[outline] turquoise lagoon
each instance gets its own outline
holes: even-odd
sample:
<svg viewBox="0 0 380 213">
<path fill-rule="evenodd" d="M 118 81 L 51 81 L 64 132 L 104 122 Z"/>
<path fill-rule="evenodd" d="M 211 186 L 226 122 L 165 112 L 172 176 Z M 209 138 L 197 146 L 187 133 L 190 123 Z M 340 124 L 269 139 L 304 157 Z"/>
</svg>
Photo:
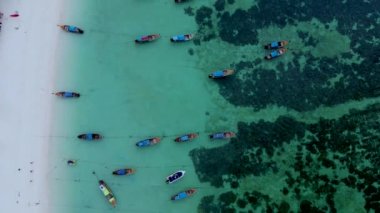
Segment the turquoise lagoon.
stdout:
<svg viewBox="0 0 380 213">
<path fill-rule="evenodd" d="M 280 212 L 321 209 L 326 212 L 365 212 L 366 201 L 373 198 L 356 189 L 364 186 L 350 185 L 351 175 L 359 179 L 361 167 L 368 166 L 368 162 L 357 163 L 358 170 L 352 169 L 344 157 L 352 153 L 341 154 L 345 149 L 345 141 L 362 141 L 343 137 L 351 130 L 344 131 L 344 125 L 353 119 L 358 128 L 374 128 L 369 137 L 353 132 L 359 138 L 377 138 L 379 130 L 375 128 L 377 107 L 365 111 L 363 117 L 350 109 L 364 110 L 368 105 L 379 103 L 377 88 L 369 93 L 364 90 L 349 96 L 344 96 L 355 83 L 349 80 L 368 77 L 355 66 L 365 60 L 352 43 L 350 31 L 344 33 L 343 16 L 337 16 L 339 20 L 321 17 L 312 10 L 307 10 L 309 17 L 304 17 L 302 10 L 282 11 L 289 17 L 286 24 L 266 15 L 264 2 L 252 0 L 234 1 L 191 1 L 179 5 L 170 0 L 115 0 L 106 2 L 98 0 L 84 0 L 79 3 L 75 1 L 67 2 L 70 8 L 62 16 L 66 23 L 76 25 L 86 30 L 84 35 L 63 34 L 60 45 L 64 50 L 58 69 L 57 90 L 74 90 L 83 94 L 79 100 L 57 100 L 55 104 L 56 123 L 51 134 L 51 154 L 53 158 L 48 176 L 52 190 L 53 201 L 50 205 L 52 212 L 134 212 L 138 213 L 163 212 L 235 212 L 265 212 L 271 209 Z M 238 164 L 266 165 L 272 169 L 261 168 L 263 173 L 237 178 L 223 167 L 223 187 L 215 187 L 216 180 L 201 182 L 198 178 L 210 171 L 217 171 L 230 156 L 217 157 L 218 153 L 203 158 L 204 165 L 214 165 L 196 172 L 195 167 L 203 162 L 194 163 L 189 154 L 196 149 L 220 147 L 221 155 L 225 154 L 223 147 L 229 147 L 252 146 L 248 143 L 258 143 L 246 150 L 230 168 L 239 172 Z M 223 36 L 215 32 L 223 27 L 216 24 L 224 12 L 235 13 L 238 9 L 247 10 L 254 5 L 259 5 L 256 22 L 251 38 L 225 27 Z M 169 41 L 171 36 L 184 33 L 196 33 L 199 27 L 191 14 L 203 6 L 214 9 L 210 18 L 203 19 L 203 23 L 213 22 L 213 27 L 198 31 L 196 38 L 202 42 L 198 46 L 193 42 L 174 44 Z M 284 37 L 290 40 L 289 49 L 285 56 L 269 63 L 262 60 L 266 53 L 261 44 Z M 237 145 L 228 146 L 228 142 L 211 142 L 207 135 L 212 132 L 225 130 L 238 131 L 238 122 L 252 123 L 248 128 L 240 123 Z M 97 179 L 104 179 L 115 193 L 118 203 L 115 210 L 108 204 L 98 188 Z M 212 71 L 230 67 L 238 69 L 235 77 L 218 83 L 206 77 Z M 91 131 L 101 133 L 105 138 L 99 142 L 90 143 L 77 140 L 75 135 Z M 188 188 L 197 188 L 197 193 L 189 199 L 179 202 L 171 202 L 170 196 Z M 153 136 L 163 137 L 161 143 L 153 147 L 139 149 L 134 145 L 138 141 Z M 317 154 L 309 150 L 314 137 L 326 140 L 330 150 Z M 133 42 L 137 35 L 160 33 L 161 39 L 148 44 L 137 45 Z M 166 176 L 179 169 L 187 170 L 186 176 L 179 182 L 169 185 L 164 182 Z M 191 132 L 199 133 L 199 138 L 189 143 L 177 144 L 172 141 L 176 136 Z M 121 168 L 136 168 L 136 174 L 126 177 L 112 177 L 112 171 Z M 244 20 L 240 19 L 235 23 L 232 18 L 223 22 L 244 31 Z M 294 132 L 298 126 L 305 133 L 286 139 L 288 132 Z M 245 45 L 234 45 L 228 36 L 240 38 Z M 247 131 L 265 127 L 250 138 L 246 138 Z M 76 159 L 79 163 L 74 167 L 68 167 L 65 161 L 69 159 Z M 308 1 L 294 7 L 309 7 L 318 1 Z M 333 95 L 342 85 L 348 85 L 342 95 Z M 254 138 L 261 135 L 264 142 L 268 138 L 270 145 L 262 144 Z M 332 102 L 327 102 L 321 93 L 335 97 Z M 379 29 L 379 22 L 375 23 L 367 31 Z M 367 23 L 352 24 L 354 31 Z M 363 159 L 365 152 L 357 152 L 357 159 Z M 330 134 L 331 129 L 343 130 L 338 134 Z M 342 141 L 341 151 L 332 150 Z M 319 180 L 314 182 L 307 179 L 308 175 L 315 177 Z M 327 139 L 331 135 L 336 137 L 331 145 Z M 204 197 L 213 195 L 215 199 L 209 202 Z M 277 2 L 269 1 L 267 5 L 278 6 Z M 355 68 L 355 74 L 343 72 Z M 323 142 L 315 145 L 320 149 L 324 148 Z M 265 164 L 256 163 L 251 159 L 258 159 Z M 208 41 L 204 37 L 218 35 Z M 320 122 L 320 117 L 331 120 Z M 319 127 L 325 131 L 315 133 Z M 278 23 L 267 26 L 262 23 Z M 363 147 L 369 152 L 373 148 Z M 375 15 L 368 13 L 367 18 Z M 288 116 L 281 120 L 279 116 Z M 341 68 L 335 69 L 337 63 Z"/>
<path fill-rule="evenodd" d="M 83 94 L 79 100 L 57 100 L 56 108 L 62 115 L 57 117 L 62 126 L 54 128 L 52 135 L 52 143 L 57 161 L 52 164 L 52 171 L 49 176 L 52 182 L 54 194 L 58 193 L 52 205 L 54 212 L 161 212 L 195 212 L 202 195 L 212 194 L 215 189 L 198 181 L 188 152 L 196 147 L 212 145 L 205 134 L 207 117 L 206 112 L 212 108 L 217 109 L 210 100 L 211 94 L 207 84 L 214 84 L 206 77 L 209 71 L 197 70 L 197 57 L 189 55 L 188 50 L 194 46 L 191 42 L 174 44 L 169 41 L 171 36 L 183 33 L 193 33 L 197 29 L 193 19 L 183 13 L 184 5 L 176 5 L 171 1 L 113 1 L 109 3 L 102 1 L 83 1 L 71 9 L 67 22 L 81 27 L 86 31 L 83 36 L 67 34 L 63 36 L 62 46 L 66 46 L 67 57 L 59 70 L 58 89 L 72 89 Z M 97 178 L 105 180 L 112 189 L 119 202 L 115 210 L 109 205 L 98 188 Z M 170 201 L 170 196 L 193 186 L 198 189 L 197 195 L 183 202 L 174 202 Z M 102 141 L 94 143 L 81 142 L 75 138 L 80 133 L 89 131 L 98 132 L 106 137 Z M 159 32 L 162 38 L 152 43 L 137 46 L 134 42 L 135 36 Z M 163 137 L 161 143 L 156 146 L 144 149 L 137 149 L 135 142 L 152 136 Z M 177 144 L 173 141 L 176 136 L 194 131 L 200 134 L 199 138 L 189 144 Z M 168 186 L 165 182 L 165 177 L 175 171 L 181 169 L 186 170 L 186 176 L 179 182 Z M 111 174 L 113 170 L 126 167 L 136 169 L 136 174 L 128 177 L 116 177 Z M 67 167 L 65 163 L 66 159 L 78 159 L 77 167 Z M 213 69 L 220 69 L 216 63 Z M 97 176 L 93 175 L 94 170 Z"/>
</svg>

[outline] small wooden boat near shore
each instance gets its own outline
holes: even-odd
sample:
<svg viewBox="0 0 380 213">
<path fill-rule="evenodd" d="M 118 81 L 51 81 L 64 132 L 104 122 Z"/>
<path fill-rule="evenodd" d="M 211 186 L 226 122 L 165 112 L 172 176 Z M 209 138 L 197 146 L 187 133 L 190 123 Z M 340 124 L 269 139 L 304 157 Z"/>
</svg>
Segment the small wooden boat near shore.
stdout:
<svg viewBox="0 0 380 213">
<path fill-rule="evenodd" d="M 103 194 L 111 205 L 114 207 L 116 207 L 116 199 L 113 194 L 111 190 L 103 180 L 100 180 L 99 183 L 99 188 L 102 192 Z"/>
<path fill-rule="evenodd" d="M 83 34 L 84 32 L 83 30 L 75 26 L 69 25 L 58 25 L 60 28 L 67 32 L 79 34 Z"/>
<path fill-rule="evenodd" d="M 81 134 L 76 137 L 79 139 L 86 140 L 88 141 L 99 140 L 103 138 L 100 134 L 94 133 L 88 133 L 84 134 Z"/>
<path fill-rule="evenodd" d="M 70 92 L 63 91 L 54 93 L 53 94 L 59 97 L 68 98 L 79 98 L 80 96 L 80 94 L 75 92 Z"/>
</svg>

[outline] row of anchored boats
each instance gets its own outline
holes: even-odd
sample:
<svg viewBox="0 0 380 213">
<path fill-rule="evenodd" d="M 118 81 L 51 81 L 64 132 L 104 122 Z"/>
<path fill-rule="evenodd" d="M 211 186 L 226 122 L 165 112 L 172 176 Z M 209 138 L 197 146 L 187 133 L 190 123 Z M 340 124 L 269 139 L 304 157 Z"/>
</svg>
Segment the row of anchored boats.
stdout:
<svg viewBox="0 0 380 213">
<path fill-rule="evenodd" d="M 152 34 L 148 35 L 138 36 L 135 40 L 136 43 L 146 43 L 154 41 L 161 37 L 160 34 Z M 194 35 L 192 34 L 181 34 L 173 36 L 170 39 L 170 41 L 175 42 L 183 42 L 192 40 L 194 37 Z M 58 25 L 61 29 L 67 32 L 78 34 L 83 34 L 84 32 L 85 31 L 80 28 L 72 25 Z"/>
<path fill-rule="evenodd" d="M 99 187 L 102 192 L 111 205 L 115 207 L 116 205 L 116 199 L 111 190 L 102 179 L 99 182 Z M 185 176 L 186 172 L 185 170 L 179 170 L 166 177 L 165 181 L 168 185 L 176 182 L 180 180 Z M 193 195 L 196 191 L 193 187 L 180 192 L 172 196 L 171 195 L 171 200 L 175 201 L 184 199 L 189 197 Z M 136 143 L 136 147 L 149 147 L 158 144 L 162 139 L 158 137 L 154 137 L 148 139 L 142 140 Z M 210 139 L 229 139 L 236 136 L 234 132 L 219 132 L 208 135 Z M 95 133 L 88 133 L 84 134 L 78 135 L 79 140 L 80 139 L 92 141 L 95 140 L 99 140 L 103 138 L 100 134 Z M 198 134 L 194 133 L 190 133 L 188 134 L 182 135 L 174 139 L 175 142 L 188 142 L 198 137 Z M 122 169 L 118 169 L 112 172 L 113 175 L 121 176 L 130 175 L 135 173 L 135 169 L 129 168 L 124 168 Z"/>
<path fill-rule="evenodd" d="M 109 186 L 108 186 L 104 180 L 99 180 L 99 188 L 105 197 L 112 206 L 115 207 L 117 203 L 116 198 L 113 193 Z M 181 191 L 176 194 L 171 196 L 171 200 L 176 201 L 184 199 L 189 197 L 196 193 L 196 189 L 192 188 Z M 177 180 L 181 178 L 185 173 L 185 171 L 179 171 L 175 173 L 172 175 L 176 175 L 176 177 L 181 177 L 175 180 Z M 168 178 L 172 178 L 175 176 L 171 176 Z"/>
<path fill-rule="evenodd" d="M 104 180 L 99 180 L 99 188 L 110 204 L 114 207 L 116 206 L 116 199 L 110 187 L 106 184 Z M 137 147 L 149 147 L 153 145 L 157 144 L 161 141 L 161 137 L 154 137 L 138 141 L 136 144 Z M 168 184 L 174 183 L 183 178 L 186 172 L 184 170 L 180 170 L 173 173 L 166 177 L 165 182 Z M 171 196 L 171 200 L 181 200 L 191 196 L 197 191 L 193 187 Z M 78 135 L 77 138 L 82 140 L 91 141 L 96 141 L 100 140 L 104 138 L 103 136 L 97 133 L 90 133 L 92 132 Z M 235 71 L 231 69 L 222 70 L 213 72 L 214 73 L 209 74 L 209 78 L 215 79 L 227 77 L 228 76 L 234 74 Z M 136 43 L 146 43 L 151 42 L 160 38 L 160 34 L 154 34 L 150 35 L 138 36 L 135 40 Z M 210 139 L 228 139 L 235 137 L 235 133 L 231 132 L 219 132 L 208 135 Z M 173 140 L 176 142 L 188 142 L 193 140 L 198 137 L 198 133 L 190 133 L 179 136 Z M 170 38 L 171 42 L 184 42 L 193 39 L 193 34 L 185 34 L 183 35 L 177 35 Z M 66 98 L 79 98 L 80 94 L 76 92 L 60 91 L 53 94 L 59 97 Z M 120 176 L 130 175 L 135 173 L 135 169 L 131 168 L 121 168 L 123 169 L 118 169 L 112 172 L 113 175 Z M 83 30 L 75 26 L 67 25 L 59 25 L 63 30 L 69 32 L 78 34 L 82 34 L 85 32 Z M 70 160 L 70 165 L 75 164 L 75 161 Z M 178 3 L 183 2 L 183 0 L 174 0 Z"/>
<path fill-rule="evenodd" d="M 285 46 L 289 43 L 286 41 L 275 41 L 277 42 L 272 42 L 264 46 L 264 48 L 272 51 L 267 55 L 266 55 L 264 59 L 271 60 L 284 54 L 286 51 Z M 112 206 L 115 207 L 117 202 L 113 192 L 104 180 L 99 180 L 99 188 L 105 197 Z M 213 71 L 208 77 L 212 79 L 220 79 L 234 74 L 236 70 L 230 69 Z M 158 144 L 162 139 L 159 137 L 153 137 L 136 142 L 136 146 L 141 148 L 148 147 Z M 185 176 L 186 171 L 182 170 L 179 170 L 166 177 L 165 182 L 169 184 L 177 182 Z M 189 197 L 196 193 L 196 189 L 190 188 L 171 196 L 171 200 L 181 200 Z M 160 38 L 160 34 L 152 34 L 140 36 L 135 39 L 135 43 L 139 43 L 139 44 L 152 42 Z M 97 141 L 104 138 L 101 134 L 91 132 L 78 135 L 77 138 L 88 141 Z M 235 137 L 235 133 L 228 131 L 226 132 L 217 132 L 209 135 L 209 139 L 228 139 Z M 171 42 L 184 42 L 192 40 L 195 36 L 192 34 L 182 34 L 173 36 L 170 39 Z M 193 140 L 198 137 L 198 133 L 189 133 L 177 137 L 173 140 L 176 142 L 188 142 Z M 84 30 L 72 25 L 57 25 L 64 31 L 77 34 L 83 34 Z M 133 175 L 136 171 L 132 168 L 121 168 L 123 169 L 118 169 L 112 172 L 113 175 L 120 176 Z M 74 92 L 61 91 L 61 92 L 52 93 L 58 97 L 69 98 L 79 98 L 81 94 Z M 181 3 L 188 0 L 173 0 L 177 3 Z"/>
<path fill-rule="evenodd" d="M 136 146 L 141 147 L 148 147 L 157 144 L 161 141 L 161 137 L 154 137 L 146 139 L 140 141 L 136 143 Z M 226 131 L 228 132 L 220 132 L 209 134 L 209 138 L 212 139 L 230 139 L 234 137 L 235 137 L 235 133 L 230 131 Z M 99 140 L 104 138 L 103 136 L 97 133 L 84 133 L 86 134 L 81 134 L 76 137 L 80 139 L 88 141 L 94 141 Z M 177 137 L 173 140 L 176 142 L 188 142 L 198 137 L 198 133 L 189 133 Z"/>
</svg>

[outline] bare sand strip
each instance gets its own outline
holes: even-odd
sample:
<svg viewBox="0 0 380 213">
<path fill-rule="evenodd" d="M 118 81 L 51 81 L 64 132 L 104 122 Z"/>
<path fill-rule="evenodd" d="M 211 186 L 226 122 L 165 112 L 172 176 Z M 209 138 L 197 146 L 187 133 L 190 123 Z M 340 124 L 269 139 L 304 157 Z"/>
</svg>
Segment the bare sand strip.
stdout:
<svg viewBox="0 0 380 213">
<path fill-rule="evenodd" d="M 1 202 L 0 206 L 1 212 L 22 212 L 35 213 L 54 212 L 54 208 L 49 205 L 50 198 L 48 173 L 49 147 L 50 138 L 37 136 L 48 136 L 53 119 L 52 112 L 53 102 L 55 98 L 51 93 L 54 87 L 56 64 L 56 54 L 58 50 L 59 34 L 63 32 L 56 26 L 60 21 L 63 9 L 62 0 L 0 0 L 0 11 L 5 15 L 1 18 L 2 26 L 0 34 L 0 130 L 1 134 L 0 141 L 0 169 L 1 189 L 0 196 Z M 16 11 L 20 13 L 18 17 L 9 17 Z"/>
</svg>

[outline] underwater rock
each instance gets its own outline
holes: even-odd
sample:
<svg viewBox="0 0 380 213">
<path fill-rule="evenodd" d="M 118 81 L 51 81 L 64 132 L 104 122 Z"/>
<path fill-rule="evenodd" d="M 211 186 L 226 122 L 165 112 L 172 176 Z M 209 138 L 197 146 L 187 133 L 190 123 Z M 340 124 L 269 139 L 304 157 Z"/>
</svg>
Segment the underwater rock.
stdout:
<svg viewBox="0 0 380 213">
<path fill-rule="evenodd" d="M 190 16 L 194 16 L 195 15 L 194 10 L 193 8 L 189 6 L 190 7 L 185 8 L 184 10 L 185 14 L 189 15 Z"/>
<path fill-rule="evenodd" d="M 225 7 L 225 0 L 216 0 L 214 4 L 215 9 L 218 11 L 223 11 Z"/>
<path fill-rule="evenodd" d="M 278 209 L 278 212 L 281 213 L 288 213 L 290 209 L 290 206 L 287 202 L 283 201 L 282 201 Z"/>
<path fill-rule="evenodd" d="M 232 191 L 228 191 L 230 192 L 223 193 L 220 195 L 219 196 L 219 200 L 222 204 L 227 206 L 235 202 L 237 198 L 237 197 Z"/>
<path fill-rule="evenodd" d="M 242 199 L 238 199 L 237 202 L 237 206 L 240 208 L 245 208 L 248 203 L 246 203 L 248 202 Z"/>
<path fill-rule="evenodd" d="M 261 121 L 248 124 L 242 122 L 238 123 L 238 137 L 224 146 L 211 149 L 197 149 L 190 151 L 200 181 L 208 181 L 213 185 L 219 181 L 222 185 L 224 181 L 229 182 L 231 186 L 241 178 L 247 175 L 265 175 L 273 165 L 287 176 L 285 180 L 286 185 L 282 187 L 282 194 L 300 199 L 300 212 L 336 212 L 334 196 L 340 183 L 343 183 L 352 189 L 363 192 L 367 211 L 377 210 L 378 206 L 375 201 L 380 199 L 380 191 L 376 186 L 380 185 L 380 175 L 378 174 L 380 150 L 380 104 L 373 104 L 362 110 L 351 110 L 350 113 L 338 119 L 320 119 L 317 123 L 305 124 L 288 117 L 280 117 L 274 123 Z M 296 144 L 292 155 L 293 163 L 284 171 L 282 165 L 287 164 L 288 160 L 276 162 L 272 162 L 268 157 L 258 160 L 264 156 L 268 147 L 277 153 L 282 149 L 284 144 L 291 141 Z M 272 203 L 269 196 L 258 191 L 244 193 L 245 199 L 253 209 L 260 206 L 268 211 L 275 211 L 280 208 L 280 203 Z M 324 202 L 326 206 L 320 205 L 318 209 L 309 201 L 301 201 L 305 192 L 314 194 L 320 204 Z M 207 168 L 219 168 L 207 174 L 206 166 L 203 170 L 201 163 L 218 162 L 220 160 L 226 164 L 224 165 L 215 164 Z M 342 169 L 349 172 L 348 176 L 340 179 L 337 175 Z M 326 174 L 320 174 L 319 171 L 323 166 L 336 175 Z M 368 166 L 357 167 L 364 161 L 369 161 Z M 251 168 L 252 165 L 262 167 L 259 172 Z M 231 178 L 224 180 L 217 178 L 226 175 Z M 224 156 L 224 159 L 215 160 L 215 156 Z M 226 150 L 230 151 L 230 156 L 226 157 Z M 255 154 L 244 154 L 248 150 Z M 196 157 L 200 153 L 202 153 L 200 158 Z M 349 149 L 341 146 L 349 146 Z M 278 158 L 282 155 L 274 155 Z M 308 132 L 307 138 L 304 133 Z M 284 155 L 288 158 L 286 151 Z M 236 155 L 231 153 L 241 153 Z"/>
</svg>

